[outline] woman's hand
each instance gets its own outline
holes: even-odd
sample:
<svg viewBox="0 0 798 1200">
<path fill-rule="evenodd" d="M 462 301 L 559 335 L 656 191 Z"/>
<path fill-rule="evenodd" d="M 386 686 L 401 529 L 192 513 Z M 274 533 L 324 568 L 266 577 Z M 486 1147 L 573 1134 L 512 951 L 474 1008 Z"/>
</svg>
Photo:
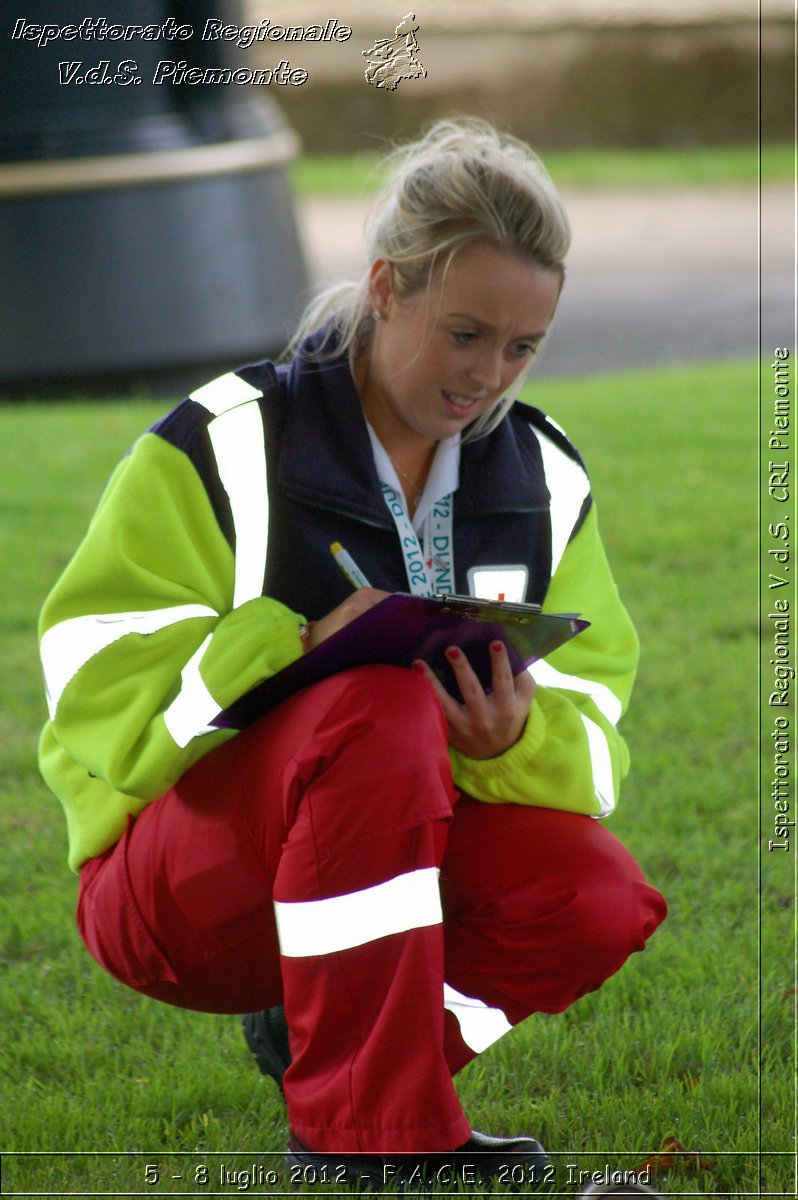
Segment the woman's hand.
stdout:
<svg viewBox="0 0 798 1200">
<path fill-rule="evenodd" d="M 306 649 L 311 649 L 389 596 L 389 592 L 371 588 L 360 588 L 355 590 L 338 606 L 324 617 L 310 625 Z"/>
<path fill-rule="evenodd" d="M 505 645 L 495 640 L 490 647 L 492 666 L 491 692 L 486 694 L 464 653 L 458 647 L 450 647 L 446 653 L 462 696 L 462 703 L 458 702 L 443 686 L 426 663 L 418 661 L 413 664 L 414 668 L 425 676 L 441 701 L 448 723 L 450 745 L 472 759 L 485 759 L 498 756 L 518 741 L 524 729 L 537 685 L 528 670 L 513 677 Z"/>
</svg>

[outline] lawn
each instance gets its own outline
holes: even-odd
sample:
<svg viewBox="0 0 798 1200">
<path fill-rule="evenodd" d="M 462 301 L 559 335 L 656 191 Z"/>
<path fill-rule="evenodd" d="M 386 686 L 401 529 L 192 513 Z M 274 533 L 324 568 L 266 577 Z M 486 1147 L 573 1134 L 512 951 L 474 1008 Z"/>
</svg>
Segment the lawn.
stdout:
<svg viewBox="0 0 798 1200">
<path fill-rule="evenodd" d="M 602 988 L 559 1017 L 536 1016 L 482 1055 L 458 1080 L 473 1125 L 499 1133 L 531 1129 L 555 1154 L 554 1194 L 574 1195 L 579 1171 L 638 1166 L 675 1137 L 682 1147 L 656 1181 L 666 1195 L 793 1195 L 793 915 L 790 907 L 792 863 L 758 855 L 756 365 L 732 363 L 583 379 L 533 380 L 526 395 L 568 428 L 591 467 L 604 536 L 619 584 L 642 636 L 643 666 L 625 727 L 634 763 L 612 825 L 670 901 L 670 917 L 647 949 Z M 0 887 L 2 898 L 0 1097 L 5 1155 L 2 1195 L 226 1195 L 289 1191 L 280 1155 L 286 1140 L 285 1114 L 272 1082 L 261 1078 L 246 1051 L 237 1020 L 175 1010 L 129 993 L 94 966 L 73 932 L 75 881 L 66 868 L 63 818 L 37 776 L 34 742 L 45 712 L 35 653 L 35 619 L 41 601 L 75 546 L 113 463 L 163 406 L 150 400 L 0 407 L 0 542 L 7 575 L 2 612 Z"/>
<path fill-rule="evenodd" d="M 763 184 L 790 181 L 795 177 L 796 149 L 785 142 L 760 146 L 752 145 L 640 148 L 614 148 L 557 150 L 545 151 L 542 156 L 549 171 L 559 187 L 655 187 L 725 185 L 755 185 L 759 179 Z M 291 166 L 292 181 L 300 196 L 368 194 L 378 185 L 382 153 L 377 150 L 348 155 L 309 155 L 298 158 Z"/>
</svg>

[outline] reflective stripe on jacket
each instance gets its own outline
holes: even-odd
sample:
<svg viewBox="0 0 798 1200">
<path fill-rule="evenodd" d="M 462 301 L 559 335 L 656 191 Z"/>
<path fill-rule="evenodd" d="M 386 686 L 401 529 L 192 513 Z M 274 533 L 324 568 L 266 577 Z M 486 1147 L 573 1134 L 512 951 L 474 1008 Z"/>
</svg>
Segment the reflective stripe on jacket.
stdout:
<svg viewBox="0 0 798 1200">
<path fill-rule="evenodd" d="M 408 590 L 401 550 L 380 490 L 365 424 L 348 365 L 343 359 L 320 364 L 299 358 L 283 368 L 264 362 L 224 376 L 200 388 L 138 440 L 111 478 L 84 540 L 45 604 L 39 629 L 50 716 L 41 738 L 42 773 L 66 809 L 72 868 L 117 840 L 131 814 L 172 785 L 190 765 L 234 732 L 213 723 L 235 699 L 301 654 L 299 624 L 327 613 L 345 598 L 349 587 L 329 552 L 330 541 L 341 541 L 376 588 Z M 516 747 L 485 764 L 451 753 L 456 783 L 480 800 L 532 803 L 601 815 L 611 809 L 629 760 L 615 726 L 628 698 L 636 665 L 637 640 L 606 565 L 584 467 L 563 433 L 539 411 L 519 403 L 494 433 L 462 447 L 460 482 L 454 501 L 455 590 L 468 592 L 467 568 L 525 563 L 529 570 L 528 598 L 553 610 L 583 612 L 592 627 L 533 671 L 540 684 L 526 731 Z"/>
</svg>

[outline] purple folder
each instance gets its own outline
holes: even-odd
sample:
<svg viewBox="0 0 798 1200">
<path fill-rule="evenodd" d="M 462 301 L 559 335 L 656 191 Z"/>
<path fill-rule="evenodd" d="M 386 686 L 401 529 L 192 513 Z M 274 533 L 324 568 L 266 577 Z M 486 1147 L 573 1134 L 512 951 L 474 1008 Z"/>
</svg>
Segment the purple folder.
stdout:
<svg viewBox="0 0 798 1200">
<path fill-rule="evenodd" d="M 460 696 L 444 651 L 453 644 L 459 647 L 467 656 L 482 685 L 489 691 L 491 678 L 490 643 L 496 639 L 505 643 L 514 674 L 544 657 L 586 628 L 590 623 L 572 614 L 545 614 L 537 606 L 446 595 L 428 598 L 399 593 L 388 597 L 304 655 L 239 698 L 213 722 L 221 727 L 242 729 L 299 690 L 349 668 L 375 664 L 409 667 L 415 659 L 424 659 L 451 693 Z"/>
</svg>

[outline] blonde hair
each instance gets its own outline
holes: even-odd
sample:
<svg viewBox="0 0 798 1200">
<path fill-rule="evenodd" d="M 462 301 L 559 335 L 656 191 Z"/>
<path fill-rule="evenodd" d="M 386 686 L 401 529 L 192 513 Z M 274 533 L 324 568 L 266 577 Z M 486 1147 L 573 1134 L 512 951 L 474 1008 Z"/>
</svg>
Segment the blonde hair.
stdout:
<svg viewBox="0 0 798 1200">
<path fill-rule="evenodd" d="M 369 267 L 379 258 L 390 264 L 393 288 L 398 300 L 406 300 L 431 285 L 461 248 L 477 240 L 565 278 L 563 261 L 570 244 L 570 228 L 563 204 L 542 162 L 526 144 L 477 118 L 460 118 L 438 121 L 418 141 L 396 148 L 386 159 L 387 176 L 365 227 L 366 268 L 359 280 L 334 285 L 321 293 L 307 306 L 287 353 L 296 353 L 307 336 L 326 325 L 324 337 L 311 356 L 318 359 L 343 353 L 357 354 L 370 342 L 374 327 L 369 300 Z M 470 436 L 480 436 L 496 426 L 516 397 L 527 370 L 516 379 L 512 392 L 471 428 Z"/>
</svg>

